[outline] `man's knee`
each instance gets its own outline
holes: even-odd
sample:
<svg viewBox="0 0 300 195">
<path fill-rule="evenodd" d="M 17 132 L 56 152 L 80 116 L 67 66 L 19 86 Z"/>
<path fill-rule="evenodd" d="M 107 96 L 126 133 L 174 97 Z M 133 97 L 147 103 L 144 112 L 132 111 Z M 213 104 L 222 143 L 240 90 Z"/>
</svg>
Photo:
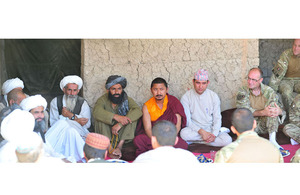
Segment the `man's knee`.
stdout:
<svg viewBox="0 0 300 195">
<path fill-rule="evenodd" d="M 220 144 L 225 145 L 223 146 L 230 144 L 232 142 L 232 138 L 231 137 L 228 133 L 224 132 L 220 134 L 219 135 L 218 137 L 220 138 L 221 142 Z"/>
<path fill-rule="evenodd" d="M 181 129 L 180 133 L 180 137 L 184 140 L 187 141 L 187 140 L 191 140 L 191 137 L 194 137 L 190 134 L 193 134 L 192 130 L 190 129 L 192 128 L 186 127 L 182 129 Z"/>
</svg>

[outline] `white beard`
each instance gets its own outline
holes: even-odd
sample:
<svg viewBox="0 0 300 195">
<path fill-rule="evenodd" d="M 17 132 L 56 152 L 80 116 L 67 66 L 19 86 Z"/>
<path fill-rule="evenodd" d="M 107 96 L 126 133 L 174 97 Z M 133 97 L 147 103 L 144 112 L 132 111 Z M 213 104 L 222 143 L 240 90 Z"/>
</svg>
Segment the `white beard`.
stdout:
<svg viewBox="0 0 300 195">
<path fill-rule="evenodd" d="M 65 95 L 66 108 L 71 112 L 73 112 L 74 108 L 75 108 L 78 96 L 77 95 L 73 96 L 75 95 Z"/>
</svg>

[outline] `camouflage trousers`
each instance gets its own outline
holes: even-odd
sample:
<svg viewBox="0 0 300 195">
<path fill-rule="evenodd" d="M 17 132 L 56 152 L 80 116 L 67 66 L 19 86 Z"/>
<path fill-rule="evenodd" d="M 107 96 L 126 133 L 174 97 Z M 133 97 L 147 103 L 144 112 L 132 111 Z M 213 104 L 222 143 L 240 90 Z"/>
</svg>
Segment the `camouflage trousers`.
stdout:
<svg viewBox="0 0 300 195">
<path fill-rule="evenodd" d="M 290 123 L 288 124 L 286 124 L 283 129 L 284 134 L 291 138 L 297 142 L 300 143 L 300 127 L 294 124 Z"/>
<path fill-rule="evenodd" d="M 268 133 L 277 132 L 279 124 L 278 119 L 277 117 L 255 117 L 255 119 L 257 122 L 257 127 L 255 128 L 255 132 L 259 134 L 263 134 Z"/>
<path fill-rule="evenodd" d="M 300 163 L 300 149 L 298 149 L 293 157 L 291 158 L 291 162 L 294 163 Z"/>
<path fill-rule="evenodd" d="M 288 111 L 291 104 L 294 98 L 293 92 L 300 93 L 300 80 L 298 79 L 283 79 L 280 83 L 279 88 L 279 92 L 282 96 L 282 100 L 286 111 Z"/>
</svg>

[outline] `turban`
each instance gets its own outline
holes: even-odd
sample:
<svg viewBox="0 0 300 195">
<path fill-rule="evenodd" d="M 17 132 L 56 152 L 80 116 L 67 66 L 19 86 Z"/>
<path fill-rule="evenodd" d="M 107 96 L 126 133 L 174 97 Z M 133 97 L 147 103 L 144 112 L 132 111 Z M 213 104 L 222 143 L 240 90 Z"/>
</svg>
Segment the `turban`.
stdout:
<svg viewBox="0 0 300 195">
<path fill-rule="evenodd" d="M 26 98 L 21 101 L 20 105 L 23 110 L 30 111 L 30 110 L 39 106 L 43 106 L 44 110 L 46 109 L 47 105 L 47 101 L 40 95 L 34 95 L 36 96 L 31 96 Z"/>
<path fill-rule="evenodd" d="M 23 138 L 16 143 L 16 151 L 19 153 L 25 154 L 28 153 L 37 148 L 43 143 L 41 138 L 37 133 L 31 132 L 27 134 Z"/>
<path fill-rule="evenodd" d="M 13 142 L 19 141 L 19 139 L 21 139 L 29 133 L 33 132 L 33 131 L 35 124 L 35 120 L 32 114 L 27 111 L 17 109 L 12 112 L 6 117 L 3 120 L 1 124 L 1 134 L 4 139 L 8 141 Z"/>
<path fill-rule="evenodd" d="M 68 75 L 70 76 L 66 76 L 61 80 L 60 85 L 61 90 L 63 90 L 63 89 L 67 84 L 72 83 L 76 84 L 78 85 L 78 89 L 81 89 L 82 85 L 83 85 L 83 81 L 82 80 L 79 76 L 75 75 Z"/>
<path fill-rule="evenodd" d="M 194 76 L 194 79 L 200 81 L 207 81 L 208 79 L 208 74 L 207 70 L 203 69 L 201 69 L 197 71 Z"/>
<path fill-rule="evenodd" d="M 116 75 L 112 75 L 110 76 L 109 76 L 106 82 L 105 88 L 108 90 L 111 87 L 116 84 L 120 84 L 121 85 L 123 89 L 127 86 L 127 82 L 126 78 L 121 76 Z"/>
<path fill-rule="evenodd" d="M 7 95 L 10 91 L 16 88 L 21 87 L 22 89 L 24 88 L 24 84 L 23 81 L 18 78 L 13 78 L 15 79 L 10 79 L 4 82 L 2 86 L 2 89 L 3 95 Z"/>
<path fill-rule="evenodd" d="M 110 143 L 110 142 L 109 138 L 103 135 L 96 133 L 89 133 L 87 136 L 85 141 L 87 145 L 88 145 L 94 148 L 102 150 L 106 150 L 108 147 Z"/>
</svg>

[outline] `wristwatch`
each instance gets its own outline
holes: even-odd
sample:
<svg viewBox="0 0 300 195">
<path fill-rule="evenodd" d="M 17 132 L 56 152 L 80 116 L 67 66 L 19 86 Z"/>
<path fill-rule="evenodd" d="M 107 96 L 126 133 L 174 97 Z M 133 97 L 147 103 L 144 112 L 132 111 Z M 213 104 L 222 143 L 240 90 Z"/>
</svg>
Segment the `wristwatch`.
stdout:
<svg viewBox="0 0 300 195">
<path fill-rule="evenodd" d="M 71 120 L 75 120 L 75 115 L 76 117 L 75 113 L 71 118 Z"/>
</svg>

